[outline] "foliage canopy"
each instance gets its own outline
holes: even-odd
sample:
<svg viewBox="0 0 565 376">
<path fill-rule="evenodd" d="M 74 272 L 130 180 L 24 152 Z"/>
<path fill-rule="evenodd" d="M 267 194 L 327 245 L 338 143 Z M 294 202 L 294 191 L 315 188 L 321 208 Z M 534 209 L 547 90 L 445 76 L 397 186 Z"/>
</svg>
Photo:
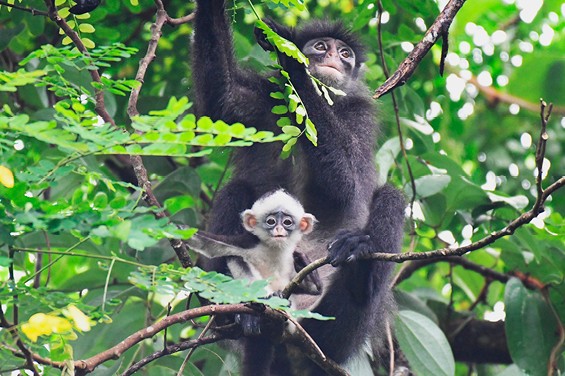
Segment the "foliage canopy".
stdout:
<svg viewBox="0 0 565 376">
<path fill-rule="evenodd" d="M 197 119 L 192 112 L 190 45 L 192 3 L 165 2 L 168 19 L 156 11 L 162 1 L 107 1 L 90 13 L 75 16 L 68 11 L 74 1 L 29 1 L 0 3 L 0 373 L 35 368 L 44 375 L 79 372 L 77 360 L 95 357 L 155 322 L 185 310 L 186 295 L 196 293 L 217 303 L 257 302 L 287 312 L 286 300 L 264 298 L 265 280 L 249 284 L 178 264 L 178 244 L 202 226 L 217 189 L 229 178 L 229 150 L 259 142 L 281 142 L 282 157 L 289 157 L 297 137 L 308 137 L 315 145 L 317 132 L 287 74 L 276 78 L 281 90 L 270 95 L 282 102 L 272 111 L 280 115 L 281 135 L 205 117 Z M 421 253 L 446 248 L 455 249 L 488 239 L 464 256 L 401 262 L 394 285 L 399 307 L 395 325 L 395 336 L 414 373 L 424 375 L 545 375 L 565 372 L 565 188 L 565 68 L 565 8 L 561 1 L 467 1 L 450 25 L 444 77 L 437 74 L 442 55 L 442 44 L 434 46 L 405 85 L 378 99 L 383 128 L 375 160 L 381 179 L 402 188 L 410 200 L 404 251 Z M 263 3 L 235 2 L 230 12 L 234 23 L 235 52 L 242 65 L 259 71 L 281 67 L 253 41 L 253 27 L 257 23 L 280 52 L 301 59 L 303 54 L 257 19 L 267 14 L 291 26 L 309 18 L 338 18 L 362 35 L 369 48 L 366 76 L 369 89 L 375 90 L 388 78 L 386 72 L 396 69 L 447 4 L 443 1 L 382 1 L 383 13 L 372 0 L 268 1 Z M 135 363 L 173 343 L 190 344 L 204 332 L 208 315 L 170 325 L 167 330 L 129 348 L 116 360 L 99 361 L 95 368 L 98 373 L 125 373 Z M 234 364 L 222 349 L 208 345 L 196 348 L 183 366 L 186 351 L 161 357 L 143 367 L 152 375 L 174 375 L 184 366 L 188 375 L 233 372 Z M 481 354 L 479 343 L 498 340 L 497 333 L 506 333 L 502 345 L 492 345 L 491 357 Z M 551 117 L 540 116 L 540 98 L 553 105 Z M 328 101 L 341 92 L 317 83 Z M 295 317 L 313 317 L 309 312 L 289 312 Z M 518 219 L 518 224 L 505 234 L 508 225 Z M 140 168 L 148 176 L 138 182 Z M 488 240 L 497 230 L 504 235 Z"/>
</svg>

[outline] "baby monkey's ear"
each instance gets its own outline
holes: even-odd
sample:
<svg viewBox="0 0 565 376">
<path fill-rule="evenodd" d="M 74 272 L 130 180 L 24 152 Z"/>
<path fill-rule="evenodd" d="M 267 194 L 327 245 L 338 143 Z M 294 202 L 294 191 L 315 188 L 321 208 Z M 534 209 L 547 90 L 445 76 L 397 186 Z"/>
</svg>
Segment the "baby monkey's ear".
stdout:
<svg viewBox="0 0 565 376">
<path fill-rule="evenodd" d="M 300 220 L 300 230 L 301 230 L 303 234 L 307 234 L 313 231 L 314 224 L 317 222 L 315 216 L 309 213 L 305 213 L 301 219 Z"/>
<path fill-rule="evenodd" d="M 257 220 L 255 215 L 253 211 L 250 209 L 246 209 L 242 214 L 242 219 L 243 225 L 246 230 L 250 232 L 253 232 L 257 224 Z"/>
</svg>

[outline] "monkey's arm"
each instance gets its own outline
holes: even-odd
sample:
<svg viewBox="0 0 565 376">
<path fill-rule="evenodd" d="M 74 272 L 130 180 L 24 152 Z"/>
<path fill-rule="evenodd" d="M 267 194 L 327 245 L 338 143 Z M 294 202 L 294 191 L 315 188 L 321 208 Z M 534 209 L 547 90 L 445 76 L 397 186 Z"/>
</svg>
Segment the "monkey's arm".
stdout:
<svg viewBox="0 0 565 376">
<path fill-rule="evenodd" d="M 192 59 L 193 77 L 195 88 L 195 101 L 198 114 L 212 116 L 214 120 L 221 119 L 227 122 L 241 122 L 249 126 L 256 126 L 261 124 L 249 124 L 249 118 L 257 119 L 256 108 L 264 108 L 259 104 L 264 104 L 269 93 L 264 87 L 270 85 L 261 76 L 253 72 L 244 71 L 238 66 L 234 52 L 232 31 L 225 10 L 224 0 L 197 0 L 197 9 L 194 23 L 195 31 L 192 47 Z"/>
<path fill-rule="evenodd" d="M 247 237 L 236 236 L 230 236 L 212 235 L 204 232 L 200 232 L 185 241 L 188 246 L 195 251 L 209 258 L 236 256 L 241 257 L 245 260 L 250 256 L 248 249 L 242 248 L 236 245 L 232 245 L 219 239 L 223 239 L 227 241 L 238 242 L 239 240 L 248 242 Z"/>
<path fill-rule="evenodd" d="M 397 253 L 401 250 L 405 201 L 402 193 L 390 186 L 386 185 L 376 190 L 370 208 L 370 217 L 364 229 L 355 231 L 346 231 L 337 236 L 329 250 L 329 256 L 336 268 L 329 283 L 325 285 L 323 295 L 314 307 L 314 311 L 323 315 L 335 317 L 335 320 L 325 321 L 307 319 L 300 321 L 304 328 L 314 339 L 327 356 L 340 363 L 345 361 L 362 347 L 368 334 L 376 338 L 385 338 L 386 323 L 393 306 L 389 284 L 394 263 L 362 259 L 361 256 L 373 252 L 384 252 Z"/>
<path fill-rule="evenodd" d="M 322 284 L 321 279 L 319 275 L 318 270 L 314 270 L 309 273 L 299 285 L 296 291 L 298 293 L 303 293 L 311 295 L 320 295 L 322 291 Z M 293 253 L 294 265 L 295 271 L 298 273 L 305 267 L 312 262 L 305 253 L 300 252 L 296 250 Z"/>
</svg>

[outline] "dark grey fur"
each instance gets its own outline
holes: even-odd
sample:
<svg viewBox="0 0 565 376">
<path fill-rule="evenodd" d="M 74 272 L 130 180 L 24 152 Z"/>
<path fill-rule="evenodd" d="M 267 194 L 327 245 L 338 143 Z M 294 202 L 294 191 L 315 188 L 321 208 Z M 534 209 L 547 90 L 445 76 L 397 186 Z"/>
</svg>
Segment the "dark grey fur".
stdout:
<svg viewBox="0 0 565 376">
<path fill-rule="evenodd" d="M 374 252 L 400 252 L 401 245 L 405 202 L 402 193 L 387 185 L 378 186 L 374 163 L 374 142 L 378 128 L 373 101 L 363 83 L 357 80 L 364 57 L 364 53 L 358 40 L 339 24 L 317 21 L 295 31 L 270 22 L 278 33 L 302 47 L 308 40 L 321 36 L 329 36 L 346 42 L 355 52 L 357 64 L 349 79 L 341 88 L 348 96 L 334 98 L 335 103 L 332 107 L 314 90 L 303 66 L 291 59 L 281 56 L 282 64 L 289 73 L 318 131 L 318 147 L 314 147 L 305 137 L 301 138 L 292 157 L 286 160 L 279 159 L 281 144 L 259 144 L 236 150 L 234 178 L 217 194 L 208 224 L 208 231 L 215 234 L 246 236 L 238 214 L 248 208 L 265 192 L 282 187 L 298 198 L 308 212 L 313 213 L 320 223 L 300 247 L 312 260 L 329 254 L 333 265 L 322 268 L 323 290 L 321 297 L 303 295 L 300 304 L 322 314 L 336 317 L 333 321 L 302 320 L 302 324 L 328 357 L 343 364 L 360 351 L 369 336 L 382 335 L 382 325 L 390 308 L 388 283 L 393 264 L 359 259 L 363 255 Z M 241 122 L 246 125 L 278 133 L 277 116 L 271 113 L 271 107 L 281 103 L 269 97 L 269 93 L 278 89 L 263 76 L 240 68 L 234 58 L 231 29 L 225 13 L 223 0 L 197 0 L 198 7 L 193 48 L 193 68 L 198 113 L 229 122 Z M 292 375 L 290 368 L 299 363 L 294 356 L 290 362 L 283 347 L 278 347 L 270 368 L 258 358 L 271 355 L 258 353 L 264 338 L 245 338 L 242 375 Z M 199 262 L 204 268 L 225 271 L 225 260 L 212 259 Z M 301 363 L 300 374 L 318 375 L 324 372 L 306 360 Z M 265 48 L 264 39 L 258 41 Z"/>
</svg>

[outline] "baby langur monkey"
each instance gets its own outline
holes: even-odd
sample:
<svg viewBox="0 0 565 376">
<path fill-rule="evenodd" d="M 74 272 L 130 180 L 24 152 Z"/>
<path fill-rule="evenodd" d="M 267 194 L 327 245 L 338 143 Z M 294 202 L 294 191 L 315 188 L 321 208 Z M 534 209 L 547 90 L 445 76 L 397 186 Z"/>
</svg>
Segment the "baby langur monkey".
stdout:
<svg viewBox="0 0 565 376">
<path fill-rule="evenodd" d="M 222 236 L 199 232 L 187 241 L 188 246 L 195 251 L 209 258 L 227 257 L 227 267 L 234 278 L 252 280 L 269 279 L 269 294 L 277 293 L 284 289 L 296 274 L 300 270 L 310 262 L 304 253 L 297 251 L 297 246 L 304 235 L 312 232 L 316 220 L 314 215 L 305 212 L 303 207 L 298 200 L 282 189 L 278 189 L 265 194 L 256 201 L 251 208 L 241 213 L 242 223 L 245 229 L 255 235 L 260 241 L 255 244 L 238 244 L 238 236 Z M 316 272 L 309 274 L 298 288 L 297 292 L 317 295 L 321 294 L 321 282 Z"/>
</svg>

